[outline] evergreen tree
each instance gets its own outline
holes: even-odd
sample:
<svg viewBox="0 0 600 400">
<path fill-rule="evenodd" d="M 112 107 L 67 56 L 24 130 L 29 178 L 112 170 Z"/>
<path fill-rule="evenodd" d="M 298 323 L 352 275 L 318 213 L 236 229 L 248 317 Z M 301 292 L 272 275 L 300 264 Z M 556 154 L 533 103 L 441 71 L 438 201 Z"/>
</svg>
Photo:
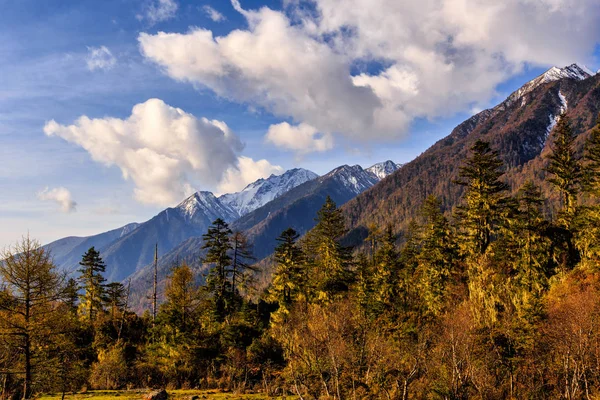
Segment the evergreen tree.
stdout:
<svg viewBox="0 0 600 400">
<path fill-rule="evenodd" d="M 249 272 L 254 272 L 258 271 L 258 268 L 252 264 L 256 259 L 252 253 L 252 248 L 245 234 L 241 232 L 237 231 L 232 234 L 231 238 L 232 256 L 231 254 L 232 263 L 231 268 L 232 290 L 232 298 L 237 299 L 238 295 L 239 285 L 243 284 L 245 279 L 246 281 L 252 278 L 246 274 Z"/>
<path fill-rule="evenodd" d="M 212 297 L 215 315 L 218 321 L 223 321 L 231 308 L 231 284 L 228 278 L 232 261 L 231 257 L 229 253 L 232 248 L 230 240 L 230 236 L 232 232 L 226 222 L 219 218 L 212 223 L 207 232 L 203 237 L 204 241 L 203 249 L 208 250 L 203 262 L 213 264 L 206 279 L 206 289 Z"/>
<path fill-rule="evenodd" d="M 429 196 L 426 200 L 421 211 L 424 222 L 421 227 L 421 250 L 418 256 L 418 268 L 420 279 L 420 292 L 428 314 L 437 315 L 441 312 L 445 302 L 446 288 L 451 278 L 452 270 L 457 258 L 457 249 L 450 234 L 450 227 L 448 221 L 441 211 L 441 201 L 434 196 Z"/>
<path fill-rule="evenodd" d="M 66 303 L 70 311 L 76 314 L 77 312 L 79 296 L 79 286 L 76 280 L 70 277 L 66 284 L 65 291 L 65 295 Z"/>
<path fill-rule="evenodd" d="M 305 259 L 303 251 L 297 244 L 299 235 L 293 228 L 288 228 L 276 239 L 279 244 L 275 249 L 274 256 L 276 265 L 269 291 L 269 300 L 277 302 L 279 306 L 275 320 L 282 320 L 289 314 L 292 304 L 299 299 L 306 296 L 305 291 L 306 280 L 305 271 Z"/>
<path fill-rule="evenodd" d="M 350 269 L 351 255 L 349 249 L 341 245 L 340 241 L 347 232 L 343 214 L 331 198 L 327 196 L 325 203 L 318 212 L 316 220 L 317 224 L 307 235 L 307 244 L 313 268 L 311 276 L 313 280 L 313 285 L 316 290 L 316 296 L 319 301 L 328 301 L 336 294 L 346 291 L 351 279 Z"/>
<path fill-rule="evenodd" d="M 597 198 L 600 198 L 600 113 L 597 122 L 585 144 L 585 156 L 586 163 L 583 171 L 584 183 L 583 187 L 586 192 Z"/>
<path fill-rule="evenodd" d="M 202 297 L 200 289 L 197 285 L 191 269 L 185 264 L 173 268 L 165 290 L 166 301 L 163 305 L 161 310 L 165 316 L 169 326 L 180 332 L 188 332 L 197 317 L 198 310 Z"/>
<path fill-rule="evenodd" d="M 584 206 L 580 206 L 574 221 L 574 225 L 575 243 L 585 264 L 597 269 L 600 264 L 600 158 L 600 116 L 599 114 L 597 122 L 585 144 L 585 150 L 584 157 L 586 162 L 583 168 L 583 183 L 582 188 L 585 193 L 591 197 L 591 205 Z"/>
<path fill-rule="evenodd" d="M 526 182 L 519 191 L 517 197 L 519 207 L 511 225 L 511 234 L 509 239 L 511 243 L 505 244 L 506 250 L 512 254 L 506 254 L 505 258 L 512 260 L 514 272 L 513 276 L 512 300 L 519 314 L 523 315 L 537 306 L 536 302 L 540 299 L 542 294 L 548 287 L 548 277 L 551 273 L 550 266 L 551 243 L 547 235 L 549 224 L 544 217 L 543 210 L 544 200 L 540 188 L 531 182 Z"/>
<path fill-rule="evenodd" d="M 462 247 L 464 252 L 468 255 L 483 255 L 491 243 L 496 232 L 507 201 L 505 193 L 508 189 L 508 185 L 498 179 L 503 175 L 503 164 L 498 155 L 497 151 L 491 149 L 489 143 L 478 140 L 471 148 L 471 154 L 460 169 L 459 178 L 456 183 L 466 188 L 463 205 L 459 207 L 457 215 L 460 221 L 460 229 L 463 236 Z"/>
<path fill-rule="evenodd" d="M 571 128 L 569 120 L 566 115 L 562 115 L 554 131 L 554 139 L 552 145 L 552 154 L 548 157 L 549 163 L 546 170 L 550 175 L 547 180 L 558 190 L 560 194 L 562 207 L 559 220 L 562 225 L 568 228 L 574 215 L 577 200 L 577 196 L 579 192 L 582 178 L 582 172 L 580 162 L 576 155 L 574 148 L 574 143 L 575 137 Z"/>
<path fill-rule="evenodd" d="M 375 303 L 379 312 L 389 310 L 397 299 L 399 286 L 399 275 L 401 267 L 400 254 L 396 247 L 396 237 L 393 232 L 392 227 L 388 226 L 382 239 L 379 247 L 374 256 L 374 267 L 372 281 L 373 294 Z"/>
<path fill-rule="evenodd" d="M 124 285 L 119 282 L 113 282 L 105 286 L 105 302 L 107 307 L 110 311 L 110 315 L 113 322 L 117 320 L 117 315 L 124 312 L 124 308 L 126 304 L 126 289 Z"/>
<path fill-rule="evenodd" d="M 80 303 L 79 307 L 80 313 L 87 321 L 93 323 L 96 317 L 97 313 L 102 311 L 105 300 L 105 289 L 104 285 L 105 279 L 102 274 L 105 272 L 105 265 L 98 250 L 97 252 L 93 246 L 83 256 L 80 264 L 81 268 L 77 271 L 80 273 L 79 283 L 84 292 L 80 299 Z"/>
</svg>

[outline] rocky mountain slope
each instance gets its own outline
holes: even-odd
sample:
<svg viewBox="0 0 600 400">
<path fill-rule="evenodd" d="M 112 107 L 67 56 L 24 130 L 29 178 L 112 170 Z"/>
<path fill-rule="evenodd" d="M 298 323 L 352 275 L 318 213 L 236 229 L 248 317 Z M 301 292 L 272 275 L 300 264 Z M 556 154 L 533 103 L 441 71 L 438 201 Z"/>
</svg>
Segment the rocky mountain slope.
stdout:
<svg viewBox="0 0 600 400">
<path fill-rule="evenodd" d="M 594 124 L 600 107 L 600 75 L 593 76 L 575 64 L 564 68 L 553 68 L 523 86 L 494 108 L 482 111 L 459 125 L 445 138 L 439 141 L 421 155 L 378 184 L 347 203 L 343 208 L 352 231 L 350 237 L 356 243 L 366 236 L 366 227 L 373 222 L 381 226 L 392 225 L 397 232 L 401 232 L 411 218 L 415 217 L 425 198 L 431 194 L 439 196 L 448 210 L 457 204 L 462 194 L 462 188 L 451 182 L 456 178 L 461 164 L 468 154 L 468 149 L 478 139 L 490 142 L 493 147 L 499 151 L 506 167 L 506 179 L 514 191 L 527 179 L 531 179 L 543 186 L 547 192 L 551 193 L 544 183 L 545 156 L 549 149 L 548 137 L 562 111 L 570 117 L 574 131 L 579 135 L 578 144 L 580 150 L 585 137 Z"/>
</svg>

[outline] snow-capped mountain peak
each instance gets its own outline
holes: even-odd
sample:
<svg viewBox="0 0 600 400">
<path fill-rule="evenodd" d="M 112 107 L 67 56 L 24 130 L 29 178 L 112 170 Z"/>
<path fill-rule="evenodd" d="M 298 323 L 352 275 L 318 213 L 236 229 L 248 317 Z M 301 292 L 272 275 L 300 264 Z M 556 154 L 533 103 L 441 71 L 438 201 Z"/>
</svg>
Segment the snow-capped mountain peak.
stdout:
<svg viewBox="0 0 600 400">
<path fill-rule="evenodd" d="M 522 105 L 526 104 L 525 96 L 543 84 L 567 78 L 577 80 L 583 80 L 595 75 L 585 67 L 582 67 L 577 64 L 572 64 L 572 65 L 561 68 L 555 66 L 551 68 L 544 73 L 533 79 L 511 94 L 505 101 L 494 108 L 493 111 L 500 111 L 505 109 L 516 102 L 520 100 Z"/>
<path fill-rule="evenodd" d="M 374 174 L 365 170 L 359 165 L 350 166 L 348 165 L 343 165 L 333 170 L 321 178 L 324 179 L 332 177 L 343 186 L 351 190 L 355 193 L 358 194 L 371 187 L 376 184 L 379 180 Z"/>
<path fill-rule="evenodd" d="M 193 220 L 198 215 L 205 216 L 212 220 L 219 218 L 222 218 L 226 220 L 232 220 L 238 217 L 237 212 L 226 205 L 221 203 L 214 195 L 213 193 L 205 191 L 198 191 L 179 204 L 176 208 L 184 217 L 187 220 Z"/>
<path fill-rule="evenodd" d="M 375 175 L 379 181 L 390 175 L 394 172 L 398 170 L 402 165 L 397 164 L 390 160 L 388 160 L 383 162 L 377 163 L 370 167 L 365 170 Z"/>
<path fill-rule="evenodd" d="M 220 202 L 234 210 L 241 216 L 242 216 L 262 206 L 301 184 L 314 179 L 318 177 L 318 175 L 308 170 L 300 168 L 296 168 L 287 171 L 280 175 L 272 175 L 268 178 L 264 179 L 260 179 L 250 184 L 240 192 L 222 195 L 218 198 Z"/>
</svg>

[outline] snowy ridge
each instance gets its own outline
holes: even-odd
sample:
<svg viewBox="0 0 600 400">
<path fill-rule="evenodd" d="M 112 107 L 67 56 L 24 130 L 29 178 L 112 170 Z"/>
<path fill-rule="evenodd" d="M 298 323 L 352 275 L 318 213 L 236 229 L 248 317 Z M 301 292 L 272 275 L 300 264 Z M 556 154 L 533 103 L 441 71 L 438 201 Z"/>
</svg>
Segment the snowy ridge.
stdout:
<svg viewBox="0 0 600 400">
<path fill-rule="evenodd" d="M 375 176 L 372 172 L 368 172 L 358 165 L 350 166 L 344 165 L 335 169 L 322 177 L 322 179 L 333 178 L 344 187 L 357 194 L 358 194 L 368 189 L 378 183 L 380 179 Z"/>
<path fill-rule="evenodd" d="M 308 170 L 300 168 L 296 168 L 287 171 L 281 175 L 272 175 L 266 179 L 260 179 L 250 184 L 240 192 L 222 195 L 218 199 L 221 203 L 235 211 L 240 217 L 259 208 L 299 185 L 318 177 L 318 175 Z"/>
<path fill-rule="evenodd" d="M 202 191 L 195 193 L 186 199 L 175 208 L 175 209 L 179 211 L 186 221 L 192 221 L 198 217 L 206 216 L 211 221 L 218 218 L 222 218 L 227 221 L 232 221 L 238 217 L 238 213 L 228 206 L 221 203 L 211 192 Z"/>
<path fill-rule="evenodd" d="M 498 111 L 504 110 L 519 100 L 521 100 L 521 106 L 526 104 L 525 96 L 541 85 L 566 78 L 577 80 L 584 80 L 594 75 L 586 67 L 582 67 L 577 64 L 573 64 L 563 68 L 553 67 L 541 75 L 530 81 L 514 92 L 502 103 L 492 109 Z"/>
<path fill-rule="evenodd" d="M 365 169 L 365 171 L 369 172 L 376 176 L 379 181 L 390 175 L 402 167 L 402 164 L 397 164 L 390 160 L 378 163 L 370 167 Z"/>
</svg>

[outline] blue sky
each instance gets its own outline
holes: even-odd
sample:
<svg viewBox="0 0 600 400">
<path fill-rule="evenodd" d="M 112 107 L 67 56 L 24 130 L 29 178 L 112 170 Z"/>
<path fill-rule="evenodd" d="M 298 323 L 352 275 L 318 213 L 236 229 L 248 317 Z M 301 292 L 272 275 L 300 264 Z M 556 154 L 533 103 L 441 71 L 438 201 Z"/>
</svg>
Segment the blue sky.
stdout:
<svg viewBox="0 0 600 400">
<path fill-rule="evenodd" d="M 598 7 L 593 0 L 541 0 L 537 10 L 526 0 L 509 0 L 503 9 L 472 0 L 433 0 L 429 1 L 351 0 L 343 10 L 333 0 L 285 1 L 233 0 L 106 0 L 102 1 L 0 0 L 0 219 L 0 249 L 27 233 L 45 243 L 69 235 L 88 235 L 149 218 L 167 206 L 176 204 L 192 190 L 226 191 L 239 189 L 257 177 L 300 166 L 322 174 L 343 163 L 367 166 L 382 160 L 410 161 L 476 111 L 495 104 L 517 88 L 552 65 L 579 63 L 598 69 Z M 172 149 L 163 149 L 173 136 L 172 128 L 181 134 Z M 84 126 L 77 121 L 83 115 L 95 122 Z"/>
</svg>

